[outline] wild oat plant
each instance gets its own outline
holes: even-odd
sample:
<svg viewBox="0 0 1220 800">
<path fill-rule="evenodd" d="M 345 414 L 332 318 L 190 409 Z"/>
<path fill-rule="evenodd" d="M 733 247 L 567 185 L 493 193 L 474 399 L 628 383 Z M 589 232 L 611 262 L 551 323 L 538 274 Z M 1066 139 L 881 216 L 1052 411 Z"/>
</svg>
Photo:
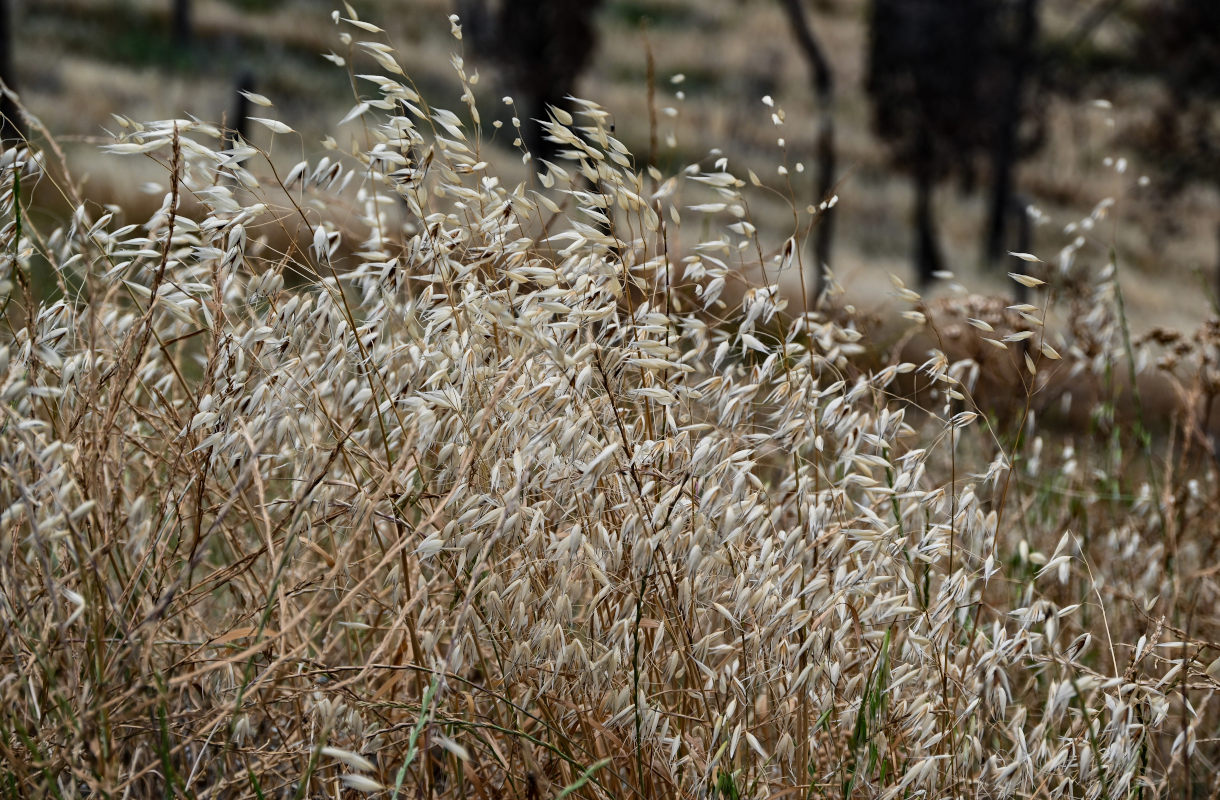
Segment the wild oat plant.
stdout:
<svg viewBox="0 0 1220 800">
<path fill-rule="evenodd" d="M 1202 407 L 1215 395 L 1216 332 L 1179 339 L 1160 372 L 1140 366 L 1160 343 L 1130 340 L 1114 265 L 1096 239 L 1105 204 L 1079 225 L 1054 265 L 1027 256 L 1032 302 L 963 318 L 984 358 L 948 346 L 951 311 L 975 300 L 932 304 L 898 285 L 915 338 L 892 349 L 831 291 L 817 309 L 792 309 L 802 265 L 800 234 L 817 221 L 818 206 L 794 214 L 795 238 L 771 248 L 757 239 L 748 200 L 767 188 L 714 156 L 671 177 L 638 165 L 595 103 L 555 112 L 548 131 L 567 150 L 562 163 L 534 163 L 516 186 L 496 178 L 491 146 L 473 97 L 477 78 L 456 58 L 463 114 L 428 106 L 402 74 L 379 30 L 348 11 L 335 15 L 348 55 L 372 56 L 383 74 L 353 76 L 363 96 L 325 158 L 289 166 L 201 121 L 120 122 L 112 153 L 154 159 L 166 169 L 161 208 L 139 223 L 82 197 L 50 144 L 9 149 L 2 158 L 4 324 L 0 366 L 0 794 L 6 797 L 428 797 L 433 798 L 1216 797 L 1217 489 Z M 1144 411 L 1138 387 L 1154 372 L 1186 397 L 1170 425 Z M 49 233 L 29 210 L 33 188 L 70 197 L 76 213 Z M 1067 425 L 1052 414 L 1085 385 L 1096 407 Z M 281 154 L 300 139 L 269 110 L 260 120 Z M 990 380 L 1011 403 L 994 414 L 974 393 Z M 1072 317 L 1060 333 L 1043 323 L 1061 307 Z"/>
</svg>

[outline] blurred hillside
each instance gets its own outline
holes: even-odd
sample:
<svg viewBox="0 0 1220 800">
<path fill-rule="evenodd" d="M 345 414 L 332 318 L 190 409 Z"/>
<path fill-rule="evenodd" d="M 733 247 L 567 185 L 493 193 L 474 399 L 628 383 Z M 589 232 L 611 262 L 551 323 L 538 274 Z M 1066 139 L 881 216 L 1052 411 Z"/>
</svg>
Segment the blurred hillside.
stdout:
<svg viewBox="0 0 1220 800">
<path fill-rule="evenodd" d="M 275 100 L 275 116 L 300 131 L 308 155 L 353 105 L 355 93 L 367 89 L 321 55 L 334 52 L 346 57 L 356 73 L 378 71 L 372 59 L 346 51 L 331 20 L 332 0 L 193 0 L 189 47 L 173 42 L 170 0 L 10 0 L 16 35 L 16 80 L 23 101 L 69 152 L 76 178 L 87 180 L 91 196 L 129 207 L 159 204 L 162 188 L 144 185 L 163 173 L 134 174 L 132 164 L 99 154 L 117 113 L 138 120 L 186 115 L 231 123 L 236 86 L 244 73 L 253 76 L 255 90 Z M 1042 34 L 1036 49 L 1047 90 L 1038 95 L 1043 145 L 1016 169 L 1016 188 L 1038 208 L 1031 250 L 1049 260 L 1073 238 L 1063 227 L 1088 216 L 1103 198 L 1115 197 L 1115 207 L 1089 231 L 1103 253 L 1113 243 L 1137 327 L 1160 323 L 1189 328 L 1211 312 L 1215 299 L 1220 200 L 1213 184 L 1187 182 L 1176 193 L 1162 191 L 1168 178 L 1146 133 L 1167 92 L 1154 64 L 1138 62 L 1140 3 L 1045 0 L 1040 4 Z M 618 135 L 641 157 L 657 139 L 657 163 L 674 170 L 721 150 L 739 175 L 751 168 L 779 191 L 760 195 L 751 210 L 766 242 L 777 248 L 792 231 L 789 191 L 800 207 L 815 201 L 812 172 L 817 107 L 806 63 L 779 0 L 604 0 L 595 19 L 600 41 L 576 91 L 611 110 Z M 840 199 L 831 267 L 857 303 L 883 303 L 890 272 L 912 282 L 912 186 L 872 127 L 874 108 L 868 95 L 869 3 L 864 0 L 806 0 L 805 9 L 834 73 Z M 484 124 L 506 111 L 499 98 L 515 89 L 500 78 L 505 71 L 467 36 L 460 44 L 450 34 L 451 0 L 354 0 L 359 15 L 383 27 L 412 79 L 432 105 L 461 108 L 450 54 L 462 47 L 468 67 L 479 70 Z M 933 198 L 947 264 L 967 285 L 1005 293 L 1012 287 L 1001 270 L 980 268 L 985 212 L 985 175 L 968 188 L 959 179 L 940 182 Z M 501 162 L 508 175 L 525 175 L 508 137 L 487 127 L 484 158 Z M 648 52 L 655 61 L 656 131 L 650 130 Z M 785 126 L 778 130 L 762 98 L 769 95 L 785 112 Z M 253 130 L 252 141 L 265 147 L 271 138 Z M 274 153 L 294 162 L 301 153 Z"/>
</svg>

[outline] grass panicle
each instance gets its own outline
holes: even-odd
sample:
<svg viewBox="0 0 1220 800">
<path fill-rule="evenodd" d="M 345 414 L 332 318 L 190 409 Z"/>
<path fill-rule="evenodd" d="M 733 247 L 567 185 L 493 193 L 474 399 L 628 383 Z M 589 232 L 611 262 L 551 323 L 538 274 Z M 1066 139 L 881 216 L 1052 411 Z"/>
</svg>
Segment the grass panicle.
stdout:
<svg viewBox="0 0 1220 800">
<path fill-rule="evenodd" d="M 10 797 L 348 797 L 517 798 L 1176 797 L 1216 793 L 1219 513 L 1213 416 L 1220 331 L 1129 333 L 1107 243 L 1077 233 L 1057 259 L 1024 258 L 1028 304 L 966 294 L 931 300 L 895 282 L 901 337 L 844 303 L 831 275 L 816 310 L 792 311 L 785 296 L 817 208 L 794 212 L 794 240 L 777 247 L 759 240 L 748 209 L 765 184 L 718 153 L 667 176 L 638 164 L 601 106 L 582 100 L 547 123 L 563 157 L 511 180 L 458 57 L 461 114 L 428 104 L 398 67 L 393 46 L 349 8 L 339 18 L 347 63 L 370 56 L 379 71 L 350 76 L 361 94 L 345 125 L 316 152 L 270 115 L 261 148 L 194 119 L 121 123 L 112 157 L 154 160 L 165 168 L 163 203 L 145 220 L 91 202 L 48 145 L 10 149 L 0 160 L 0 631 L 0 793 Z M 43 183 L 81 200 L 59 228 L 28 212 L 29 187 Z M 1178 399 L 1159 417 L 1149 380 Z M 38 295 L 28 277 L 42 272 L 57 289 Z"/>
</svg>

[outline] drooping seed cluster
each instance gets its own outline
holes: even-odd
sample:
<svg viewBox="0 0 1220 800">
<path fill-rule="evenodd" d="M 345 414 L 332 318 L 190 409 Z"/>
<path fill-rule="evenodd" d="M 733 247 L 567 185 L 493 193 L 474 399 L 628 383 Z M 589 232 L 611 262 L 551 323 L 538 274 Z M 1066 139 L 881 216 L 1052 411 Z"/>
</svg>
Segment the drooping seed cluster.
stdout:
<svg viewBox="0 0 1220 800">
<path fill-rule="evenodd" d="M 513 186 L 498 178 L 475 104 L 476 77 L 457 59 L 464 115 L 428 106 L 399 71 L 388 44 L 343 40 L 391 75 L 357 75 L 369 95 L 347 117 L 364 125 L 357 150 L 329 139 L 330 154 L 286 168 L 244 141 L 221 150 L 221 130 L 192 120 L 122 124 L 113 152 L 166 164 L 165 201 L 147 222 L 131 223 L 82 201 L 68 224 L 45 237 L 22 215 L 31 183 L 52 180 L 30 150 L 9 150 L 3 162 L 5 342 L 0 363 L 0 519 L 5 785 L 72 796 L 176 786 L 198 796 L 312 796 L 341 786 L 364 792 L 529 797 L 542 785 L 591 797 L 835 796 L 1112 797 L 1182 785 L 1215 682 L 1204 661 L 1216 618 L 1186 621 L 1187 604 L 1216 594 L 1209 577 L 1188 600 L 1181 583 L 1215 554 L 1210 540 L 1185 541 L 1184 525 L 1202 521 L 1216 489 L 1210 473 L 1178 499 L 1151 461 L 1135 496 L 1074 450 L 1033 435 L 1014 443 L 971 402 L 978 363 L 931 352 L 926 361 L 867 364 L 876 347 L 851 316 L 791 309 L 781 288 L 803 264 L 796 239 L 770 253 L 749 220 L 748 187 L 721 158 L 670 177 L 638 166 L 596 103 L 556 114 L 548 129 L 567 157 Z M 1040 305 L 1027 305 L 1019 336 L 993 339 L 1031 379 L 1058 360 Z M 903 401 L 913 383 L 932 389 L 932 408 Z M 56 288 L 41 300 L 29 281 L 41 269 Z M 270 135 L 287 140 L 292 128 L 267 116 Z M 376 35 L 348 9 L 342 24 Z M 1114 292 L 1112 274 L 1088 289 Z"/>
</svg>

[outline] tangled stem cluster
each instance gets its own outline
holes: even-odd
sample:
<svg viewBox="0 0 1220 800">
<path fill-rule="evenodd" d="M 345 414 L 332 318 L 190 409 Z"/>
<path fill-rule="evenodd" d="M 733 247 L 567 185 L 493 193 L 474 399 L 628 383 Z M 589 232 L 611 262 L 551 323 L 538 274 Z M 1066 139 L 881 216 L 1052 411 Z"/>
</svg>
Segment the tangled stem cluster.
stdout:
<svg viewBox="0 0 1220 800">
<path fill-rule="evenodd" d="M 261 150 L 198 121 L 122 122 L 113 152 L 156 159 L 166 167 L 164 203 L 139 224 L 80 200 L 70 222 L 46 235 L 24 216 L 30 188 L 54 172 L 33 149 L 8 150 L 3 160 L 5 336 L 0 355 L 0 756 L 0 793 L 15 796 L 337 797 L 345 791 L 416 797 L 1083 797 L 1165 796 L 1200 777 L 1196 747 L 1216 682 L 1206 669 L 1216 628 L 1213 529 L 1201 535 L 1216 493 L 1211 475 L 1178 494 L 1154 458 L 1130 485 L 1106 447 L 1084 454 L 1036 430 L 1028 401 L 1063 350 L 1106 365 L 1128 357 L 1119 339 L 1049 341 L 1043 304 L 1014 308 L 1029 323 L 1007 336 L 980 318 L 970 324 L 1024 376 L 1025 412 L 1011 437 L 972 402 L 979 363 L 932 350 L 924 361 L 868 363 L 877 350 L 849 315 L 787 309 L 780 283 L 803 268 L 797 238 L 769 253 L 749 220 L 748 187 L 721 158 L 670 177 L 640 169 L 595 103 L 555 114 L 548 130 L 567 152 L 563 163 L 529 164 L 533 178 L 511 186 L 495 174 L 467 70 L 458 58 L 464 115 L 428 106 L 404 78 L 388 45 L 344 37 L 351 51 L 371 55 L 388 75 L 355 76 L 372 93 L 349 113 L 363 143 L 286 169 Z M 40 299 L 30 276 L 42 266 L 57 289 Z M 293 130 L 269 116 L 259 121 L 286 145 Z M 349 18 L 345 29 L 376 35 L 372 24 Z"/>
</svg>

